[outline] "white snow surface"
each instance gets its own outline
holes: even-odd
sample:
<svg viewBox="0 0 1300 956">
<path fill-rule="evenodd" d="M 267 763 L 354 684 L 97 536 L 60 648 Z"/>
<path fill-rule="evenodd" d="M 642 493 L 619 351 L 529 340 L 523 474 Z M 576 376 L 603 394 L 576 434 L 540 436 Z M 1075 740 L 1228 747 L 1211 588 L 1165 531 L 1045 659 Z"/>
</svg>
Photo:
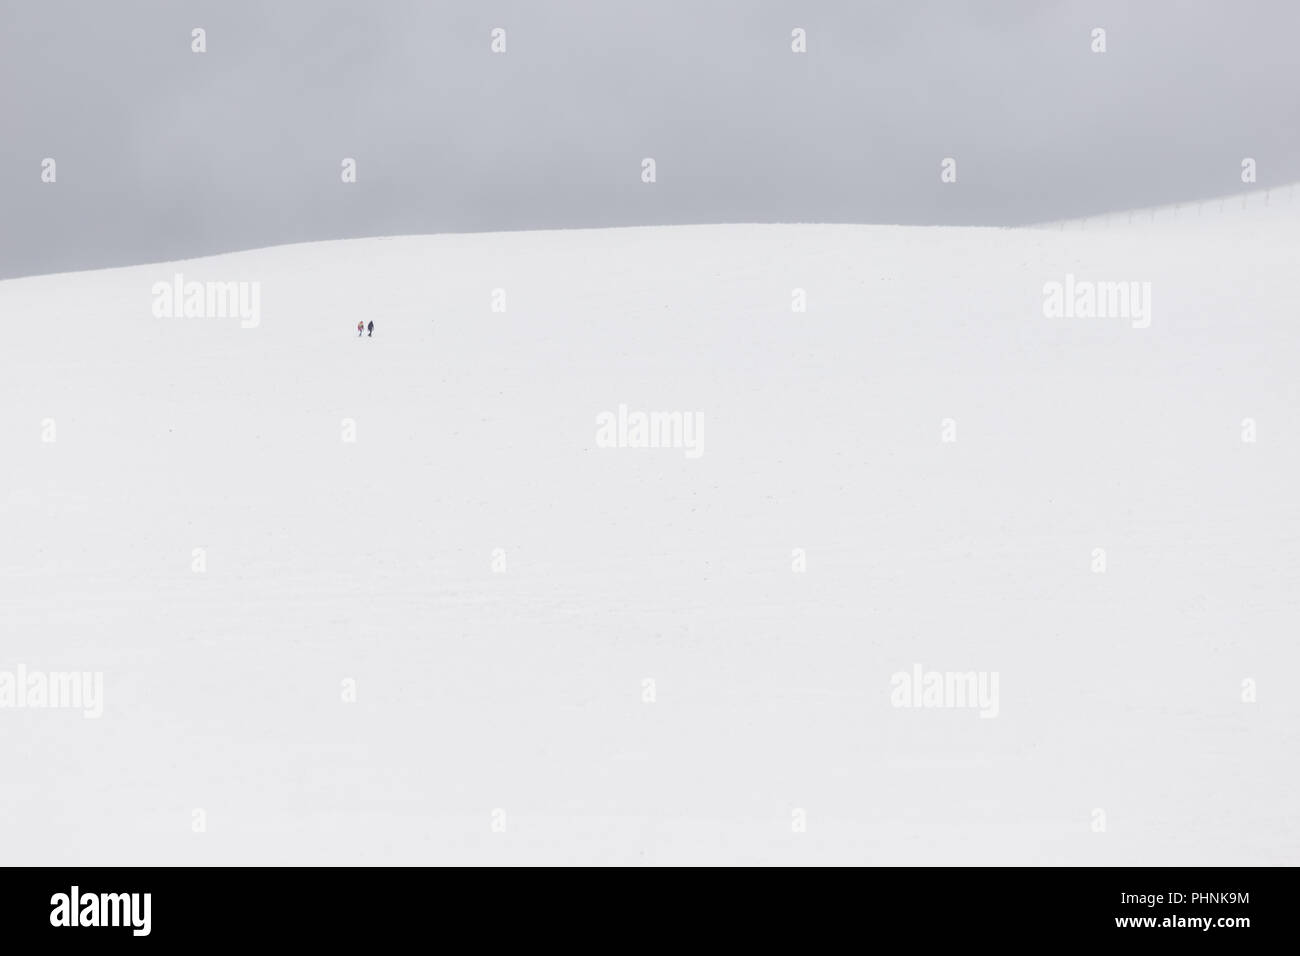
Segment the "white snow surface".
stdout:
<svg viewBox="0 0 1300 956">
<path fill-rule="evenodd" d="M 1279 192 L 1031 229 L 741 225 L 402 237 L 281 246 L 192 261 L 0 281 L 6 343 L 0 361 L 0 671 L 102 672 L 103 717 L 33 707 L 0 709 L 0 861 L 11 864 L 1297 864 L 1300 796 L 1300 507 L 1300 198 Z M 1043 286 L 1070 273 L 1083 280 L 1151 282 L 1152 321 L 1045 317 Z M 891 677 L 913 668 L 999 674 L 998 713 L 893 707 Z M 187 281 L 260 282 L 261 320 L 154 317 L 152 286 L 181 272 Z M 701 413 L 704 451 L 597 447 L 596 416 L 619 408 Z M 793 288 L 807 290 L 807 312 L 791 311 Z M 357 320 L 376 321 L 375 337 L 357 339 Z"/>
</svg>

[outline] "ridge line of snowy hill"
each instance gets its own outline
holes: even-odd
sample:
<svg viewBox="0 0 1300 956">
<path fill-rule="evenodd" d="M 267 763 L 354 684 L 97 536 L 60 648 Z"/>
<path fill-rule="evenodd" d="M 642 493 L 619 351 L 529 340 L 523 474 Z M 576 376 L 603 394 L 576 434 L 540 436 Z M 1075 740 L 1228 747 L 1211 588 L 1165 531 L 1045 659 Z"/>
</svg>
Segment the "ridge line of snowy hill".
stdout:
<svg viewBox="0 0 1300 956">
<path fill-rule="evenodd" d="M 0 279 L 0 285 L 33 280 L 48 280 L 56 277 L 151 267 L 163 267 L 291 248 L 332 244 L 424 239 L 472 239 L 480 241 L 503 236 L 570 236 L 576 233 L 601 232 L 631 233 L 658 230 L 686 231 L 754 228 L 798 228 L 908 230 L 954 230 L 963 232 L 1025 230 L 1081 231 L 1119 226 L 1164 226 L 1201 220 L 1238 218 L 1237 213 L 1290 210 L 1300 217 L 1300 199 L 1297 195 L 1298 181 L 1286 184 L 1196 200 L 1184 200 L 1165 204 L 1008 226 L 990 225 L 926 225 L 891 223 L 796 222 L 735 222 L 578 227 L 557 229 L 534 229 L 463 232 L 409 233 L 309 240 L 229 250 L 205 255 L 128 264 L 119 266 L 48 273 Z"/>
<path fill-rule="evenodd" d="M 1109 211 L 1083 216 L 1046 220 L 1006 228 L 1021 229 L 1085 229 L 1091 224 L 1095 226 L 1115 225 L 1162 224 L 1210 215 L 1228 215 L 1238 211 L 1261 211 L 1279 204 L 1292 207 L 1297 201 L 1297 187 L 1300 182 L 1293 182 L 1271 187 L 1254 189 L 1198 199 L 1184 200 L 1152 206 Z"/>
</svg>

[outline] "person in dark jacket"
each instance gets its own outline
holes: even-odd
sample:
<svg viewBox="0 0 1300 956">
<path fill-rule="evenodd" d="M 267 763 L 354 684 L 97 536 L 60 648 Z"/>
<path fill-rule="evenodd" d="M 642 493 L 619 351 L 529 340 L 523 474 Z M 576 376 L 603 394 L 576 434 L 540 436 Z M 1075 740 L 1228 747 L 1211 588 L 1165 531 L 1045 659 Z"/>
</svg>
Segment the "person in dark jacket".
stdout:
<svg viewBox="0 0 1300 956">
<path fill-rule="evenodd" d="M 368 332 L 367 337 L 371 337 L 373 334 L 374 324 L 373 320 L 368 323 Z"/>
</svg>

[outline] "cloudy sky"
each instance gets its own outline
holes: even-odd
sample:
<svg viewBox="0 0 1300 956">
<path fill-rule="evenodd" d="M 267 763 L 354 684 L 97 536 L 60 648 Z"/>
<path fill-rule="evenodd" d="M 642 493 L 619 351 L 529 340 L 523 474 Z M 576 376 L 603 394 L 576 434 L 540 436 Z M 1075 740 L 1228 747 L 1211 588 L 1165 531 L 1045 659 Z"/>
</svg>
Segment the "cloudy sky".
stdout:
<svg viewBox="0 0 1300 956">
<path fill-rule="evenodd" d="M 1242 157 L 1256 158 L 1260 188 L 1300 180 L 1300 4 L 1290 0 L 912 0 L 902 3 L 855 0 L 275 0 L 39 0 L 0 0 L 0 277 L 166 260 L 296 241 L 392 234 L 681 223 L 813 221 L 1011 225 L 1239 191 Z M 940 183 L 940 161 L 956 157 L 958 182 Z M 340 182 L 342 158 L 357 159 L 358 182 Z M 206 29 L 207 53 L 190 52 L 194 27 Z M 791 30 L 806 30 L 807 53 L 791 53 Z M 657 161 L 657 182 L 640 181 L 644 157 Z M 506 30 L 506 53 L 491 52 L 491 30 Z M 1106 29 L 1106 53 L 1090 50 L 1095 27 Z M 40 181 L 45 158 L 56 159 L 56 183 Z"/>
</svg>

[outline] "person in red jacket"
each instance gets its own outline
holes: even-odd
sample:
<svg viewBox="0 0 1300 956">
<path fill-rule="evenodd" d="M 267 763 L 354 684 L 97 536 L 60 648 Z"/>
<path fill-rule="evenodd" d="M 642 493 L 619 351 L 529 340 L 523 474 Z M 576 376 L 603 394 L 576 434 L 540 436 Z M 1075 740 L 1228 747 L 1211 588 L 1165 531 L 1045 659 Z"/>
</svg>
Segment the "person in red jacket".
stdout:
<svg viewBox="0 0 1300 956">
<path fill-rule="evenodd" d="M 364 325 L 362 321 L 359 321 L 357 326 L 358 332 L 358 337 L 361 337 L 364 329 Z"/>
</svg>

